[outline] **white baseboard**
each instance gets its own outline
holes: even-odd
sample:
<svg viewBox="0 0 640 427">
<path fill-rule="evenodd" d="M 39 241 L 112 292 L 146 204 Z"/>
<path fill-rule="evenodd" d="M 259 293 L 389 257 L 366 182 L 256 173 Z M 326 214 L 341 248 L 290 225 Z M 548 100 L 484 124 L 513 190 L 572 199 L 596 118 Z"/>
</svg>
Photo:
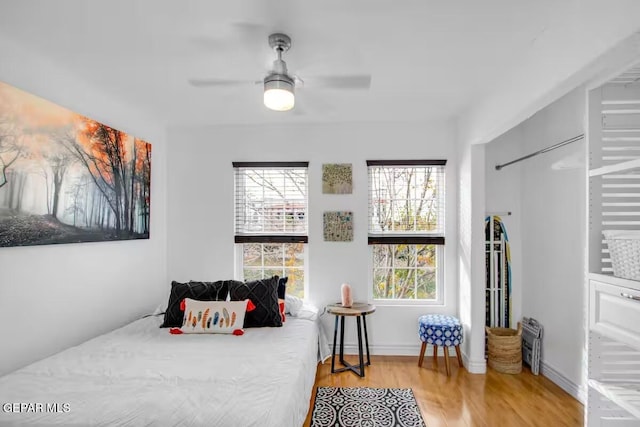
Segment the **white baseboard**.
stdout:
<svg viewBox="0 0 640 427">
<path fill-rule="evenodd" d="M 418 357 L 420 350 L 420 345 L 411 345 L 413 344 L 406 345 L 401 344 L 397 345 L 369 345 L 370 355 L 401 356 L 414 356 Z M 344 353 L 350 355 L 358 355 L 358 347 L 357 343 L 344 343 Z M 366 347 L 363 347 L 363 351 L 366 356 Z M 340 350 L 337 347 L 336 353 Z"/>
<path fill-rule="evenodd" d="M 574 383 L 549 364 L 541 360 L 540 367 L 540 373 L 583 404 L 586 404 L 586 390 L 582 387 Z"/>
<path fill-rule="evenodd" d="M 556 369 L 545 362 L 541 361 L 541 374 L 557 385 L 583 404 L 586 404 L 586 390 L 582 387 L 576 384 L 567 378 Z M 420 352 L 421 344 L 398 344 L 394 345 L 370 345 L 370 355 L 409 356 L 413 356 L 418 357 Z M 470 360 L 466 353 L 462 352 L 463 363 L 468 372 L 474 374 L 485 374 L 487 370 L 487 364 L 485 359 L 475 360 Z M 350 355 L 358 355 L 358 346 L 354 343 L 346 343 L 344 346 L 344 353 Z M 432 355 L 432 346 L 429 344 L 424 357 L 428 357 Z M 450 356 L 456 357 L 455 349 L 450 346 L 449 351 Z M 442 347 L 438 349 L 438 356 L 444 356 Z M 366 348 L 362 351 L 366 353 Z"/>
<path fill-rule="evenodd" d="M 485 359 L 483 358 L 479 360 L 470 360 L 467 355 L 464 351 L 462 354 L 463 360 L 465 367 L 469 373 L 476 374 L 486 374 L 487 368 L 487 364 Z"/>
<path fill-rule="evenodd" d="M 396 344 L 394 345 L 370 345 L 369 349 L 371 355 L 400 356 L 413 356 L 418 357 L 421 349 L 421 344 Z M 345 343 L 344 348 L 344 353 L 350 355 L 358 355 L 358 348 L 357 343 Z M 428 345 L 425 353 L 425 357 L 432 355 L 433 350 L 431 345 Z M 456 357 L 455 347 L 449 347 L 449 355 L 455 357 Z M 438 350 L 438 356 L 444 356 L 443 349 L 441 346 Z M 363 351 L 366 356 L 366 348 L 363 346 Z"/>
<path fill-rule="evenodd" d="M 421 344 L 398 344 L 394 345 L 370 345 L 370 355 L 401 356 L 413 356 L 417 359 L 419 356 Z M 470 360 L 466 354 L 462 352 L 463 363 L 468 372 L 474 374 L 485 374 L 487 367 L 485 359 L 477 360 Z M 358 355 L 358 346 L 354 343 L 345 343 L 344 348 L 344 353 L 350 355 Z M 428 344 L 425 353 L 425 357 L 432 357 L 433 347 Z M 456 357 L 455 347 L 449 347 L 449 355 L 454 358 Z M 438 357 L 444 357 L 443 346 L 438 349 Z M 363 349 L 366 358 L 366 349 Z"/>
</svg>

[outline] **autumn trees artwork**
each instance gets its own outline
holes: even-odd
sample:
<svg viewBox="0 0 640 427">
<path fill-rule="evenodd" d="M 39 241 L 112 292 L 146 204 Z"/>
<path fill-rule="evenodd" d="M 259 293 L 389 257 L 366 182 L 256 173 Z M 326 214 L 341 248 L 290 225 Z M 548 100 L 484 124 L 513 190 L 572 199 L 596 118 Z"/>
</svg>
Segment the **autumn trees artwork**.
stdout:
<svg viewBox="0 0 640 427">
<path fill-rule="evenodd" d="M 151 145 L 137 138 L 0 82 L 0 247 L 149 238 L 151 159 Z"/>
</svg>

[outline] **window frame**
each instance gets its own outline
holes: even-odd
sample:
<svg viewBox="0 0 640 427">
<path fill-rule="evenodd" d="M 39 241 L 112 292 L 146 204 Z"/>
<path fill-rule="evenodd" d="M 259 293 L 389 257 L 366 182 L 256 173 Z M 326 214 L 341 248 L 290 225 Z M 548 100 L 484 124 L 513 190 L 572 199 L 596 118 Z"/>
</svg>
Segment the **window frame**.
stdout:
<svg viewBox="0 0 640 427">
<path fill-rule="evenodd" d="M 369 253 L 368 262 L 368 298 L 380 306 L 444 306 L 445 260 L 446 210 L 446 166 L 447 160 L 367 160 L 368 192 L 368 216 L 367 220 Z M 443 223 L 440 231 L 436 233 L 432 232 L 421 232 L 417 231 L 401 232 L 395 230 L 384 233 L 375 233 L 371 231 L 371 218 L 372 190 L 370 176 L 370 170 L 372 166 L 385 167 L 441 167 L 441 176 L 443 181 L 439 183 L 439 188 L 443 193 L 440 200 L 442 204 Z M 417 299 L 413 298 L 393 299 L 374 298 L 374 268 L 373 251 L 374 245 L 388 245 L 394 245 L 402 244 L 413 245 L 436 244 L 436 299 Z"/>
<path fill-rule="evenodd" d="M 299 243 L 303 243 L 303 264 L 302 269 L 304 277 L 303 286 L 303 291 L 306 299 L 308 292 L 308 244 L 309 222 L 309 162 L 287 162 L 271 161 L 269 162 L 232 162 L 234 178 L 234 187 L 233 191 L 234 199 L 233 207 L 234 211 L 234 277 L 240 280 L 244 281 L 244 256 L 243 245 L 255 243 L 272 243 L 276 244 Z M 280 233 L 272 232 L 239 233 L 237 224 L 238 214 L 237 197 L 239 193 L 237 186 L 238 169 L 242 168 L 259 169 L 282 169 L 293 168 L 306 169 L 305 219 L 305 231 L 301 233 L 285 232 Z"/>
<path fill-rule="evenodd" d="M 368 272 L 368 283 L 370 284 L 368 288 L 368 296 L 370 301 L 374 301 L 377 306 L 440 306 L 444 305 L 444 288 L 445 276 L 444 266 L 445 245 L 436 245 L 436 299 L 392 299 L 374 298 L 373 286 L 374 276 L 373 253 L 373 248 L 374 244 L 369 244 Z"/>
<path fill-rule="evenodd" d="M 234 267 L 234 276 L 236 280 L 245 281 L 244 272 L 244 267 L 243 263 L 244 259 L 243 246 L 244 243 L 235 243 L 234 246 L 234 254 L 235 258 Z M 309 280 L 308 273 L 309 269 L 308 256 L 308 244 L 303 244 L 303 267 L 302 269 L 304 276 L 303 288 L 304 296 L 303 300 L 308 298 L 308 288 Z"/>
</svg>

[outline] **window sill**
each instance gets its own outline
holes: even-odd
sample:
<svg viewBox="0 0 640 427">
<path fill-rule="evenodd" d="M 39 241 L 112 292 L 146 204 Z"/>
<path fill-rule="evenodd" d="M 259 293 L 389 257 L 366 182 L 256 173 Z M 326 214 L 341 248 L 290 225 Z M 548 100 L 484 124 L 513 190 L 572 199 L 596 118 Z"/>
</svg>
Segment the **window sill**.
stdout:
<svg viewBox="0 0 640 427">
<path fill-rule="evenodd" d="M 373 299 L 373 304 L 377 307 L 401 307 L 405 306 L 432 307 L 444 307 L 443 302 L 438 300 L 426 300 L 394 299 Z"/>
</svg>

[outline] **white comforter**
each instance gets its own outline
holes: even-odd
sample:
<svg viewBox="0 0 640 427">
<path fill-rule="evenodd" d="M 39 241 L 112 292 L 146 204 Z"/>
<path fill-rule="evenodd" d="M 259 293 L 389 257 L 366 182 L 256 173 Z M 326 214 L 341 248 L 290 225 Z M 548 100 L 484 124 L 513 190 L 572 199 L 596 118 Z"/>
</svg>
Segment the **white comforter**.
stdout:
<svg viewBox="0 0 640 427">
<path fill-rule="evenodd" d="M 165 329 L 159 329 L 160 318 L 150 316 L 0 378 L 0 404 L 26 403 L 21 412 L 15 412 L 16 406 L 0 408 L 0 425 L 131 426 L 215 426 L 228 427 L 261 426 L 300 427 L 305 419 L 315 378 L 318 350 L 318 321 L 313 318 L 288 318 L 282 328 L 250 328 L 241 336 L 214 334 L 172 335 Z M 46 404 L 59 404 L 50 408 L 46 411 Z M 43 404 L 38 412 L 38 403 Z"/>
</svg>

